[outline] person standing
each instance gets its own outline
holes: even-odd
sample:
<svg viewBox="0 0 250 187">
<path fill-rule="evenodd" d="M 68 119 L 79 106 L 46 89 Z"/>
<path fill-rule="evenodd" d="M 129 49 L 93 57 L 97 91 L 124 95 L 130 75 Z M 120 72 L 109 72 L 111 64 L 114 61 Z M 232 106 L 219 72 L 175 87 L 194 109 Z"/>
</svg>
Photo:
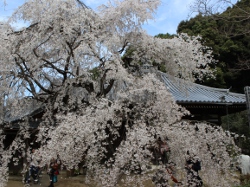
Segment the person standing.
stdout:
<svg viewBox="0 0 250 187">
<path fill-rule="evenodd" d="M 52 158 L 50 163 L 49 166 L 49 172 L 48 172 L 50 180 L 50 185 L 47 187 L 54 187 L 54 183 L 58 182 L 57 181 L 57 175 L 59 174 L 58 170 L 59 168 L 59 164 L 58 164 L 56 159 Z"/>
<path fill-rule="evenodd" d="M 25 180 L 25 183 L 29 183 L 31 180 L 31 176 L 33 179 L 34 183 L 37 183 L 38 182 L 38 178 L 39 164 L 40 159 L 37 154 L 36 156 L 35 154 L 36 150 L 34 149 L 32 149 L 32 151 L 29 164 L 29 169 L 28 174 Z"/>
<path fill-rule="evenodd" d="M 185 168 L 187 172 L 187 182 L 189 187 L 201 187 L 203 184 L 203 182 L 199 175 L 199 170 L 201 170 L 201 166 L 200 159 L 196 156 L 191 156 L 189 152 L 190 151 L 187 151 L 187 155 Z"/>
</svg>

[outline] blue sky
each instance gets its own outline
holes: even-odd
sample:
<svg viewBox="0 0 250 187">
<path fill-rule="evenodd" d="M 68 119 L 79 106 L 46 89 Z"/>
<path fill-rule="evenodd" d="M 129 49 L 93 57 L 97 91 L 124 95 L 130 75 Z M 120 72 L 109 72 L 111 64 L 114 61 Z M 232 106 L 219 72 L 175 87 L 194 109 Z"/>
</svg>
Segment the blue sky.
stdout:
<svg viewBox="0 0 250 187">
<path fill-rule="evenodd" d="M 179 23 L 183 20 L 187 20 L 189 15 L 190 11 L 189 7 L 193 0 L 162 0 L 162 3 L 157 12 L 155 16 L 155 21 L 149 21 L 144 27 L 144 28 L 148 33 L 149 34 L 153 36 L 158 34 L 161 33 L 168 33 L 172 34 L 176 33 L 176 30 Z M 0 5 L 0 20 L 8 19 L 7 18 L 16 8 L 22 4 L 26 0 L 7 0 L 7 6 L 4 6 L 3 3 Z M 107 0 L 83 0 L 84 3 L 88 6 L 94 9 L 99 5 L 105 2 Z"/>
</svg>

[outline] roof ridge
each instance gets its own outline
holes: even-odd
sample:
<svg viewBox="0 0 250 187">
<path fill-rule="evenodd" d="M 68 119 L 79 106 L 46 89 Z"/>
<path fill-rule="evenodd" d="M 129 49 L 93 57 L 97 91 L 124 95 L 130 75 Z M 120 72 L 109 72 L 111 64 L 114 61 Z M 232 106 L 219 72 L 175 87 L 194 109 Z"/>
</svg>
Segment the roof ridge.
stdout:
<svg viewBox="0 0 250 187">
<path fill-rule="evenodd" d="M 188 81 L 184 79 L 178 78 L 163 72 L 158 71 L 158 75 L 160 75 L 160 77 L 165 84 L 169 92 L 173 95 L 177 102 L 192 102 L 215 103 L 246 103 L 246 98 L 245 94 L 230 92 L 230 89 L 218 88 L 202 85 Z"/>
</svg>

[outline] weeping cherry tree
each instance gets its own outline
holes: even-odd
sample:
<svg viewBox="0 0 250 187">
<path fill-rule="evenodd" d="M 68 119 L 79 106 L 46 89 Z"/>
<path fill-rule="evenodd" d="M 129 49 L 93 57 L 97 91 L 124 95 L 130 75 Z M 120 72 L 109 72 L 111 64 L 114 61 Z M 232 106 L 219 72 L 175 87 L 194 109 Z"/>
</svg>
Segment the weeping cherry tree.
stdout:
<svg viewBox="0 0 250 187">
<path fill-rule="evenodd" d="M 229 186 L 232 181 L 231 157 L 232 149 L 236 151 L 232 138 L 221 129 L 203 123 L 195 125 L 182 121 L 182 117 L 190 112 L 176 104 L 172 96 L 166 89 L 155 73 L 142 74 L 138 69 L 129 70 L 139 64 L 164 64 L 169 74 L 191 81 L 204 76 L 212 76 L 213 72 L 209 68 L 209 64 L 214 63 L 210 50 L 201 44 L 198 37 L 189 37 L 185 34 L 181 34 L 172 39 L 161 39 L 150 36 L 142 29 L 142 25 L 154 17 L 155 12 L 160 4 L 160 0 L 112 0 L 95 11 L 89 8 L 81 0 L 28 0 L 18 8 L 6 22 L 2 22 L 0 26 L 0 85 L 1 103 L 4 108 L 8 108 L 13 116 L 20 116 L 25 108 L 29 108 L 31 100 L 41 110 L 43 114 L 36 129 L 36 142 L 39 146 L 38 152 L 41 157 L 41 166 L 46 165 L 52 157 L 59 155 L 64 166 L 68 169 L 76 168 L 83 162 L 87 170 L 86 178 L 96 181 L 96 186 L 117 186 L 119 182 L 131 187 L 131 183 L 143 186 L 143 182 L 152 178 L 150 167 L 153 157 L 150 148 L 158 137 L 168 138 L 168 143 L 171 150 L 170 160 L 175 163 L 179 171 L 179 177 L 184 186 L 188 184 L 185 177 L 180 178 L 185 172 L 185 155 L 187 150 L 201 158 L 205 172 L 202 176 L 205 183 L 212 186 Z M 29 116 L 22 116 L 18 123 L 19 130 L 14 141 L 6 148 L 3 143 L 5 138 L 4 127 L 13 125 L 6 123 L 4 115 L 2 115 L 1 144 L 0 187 L 5 186 L 8 179 L 8 164 L 29 156 L 29 151 L 33 144 L 27 144 L 31 137 Z M 136 49 L 131 56 L 132 60 L 129 67 L 125 67 L 122 56 L 130 46 Z M 24 21 L 25 27 L 17 29 L 13 26 L 20 21 Z M 224 180 L 219 180 L 222 175 Z"/>
</svg>

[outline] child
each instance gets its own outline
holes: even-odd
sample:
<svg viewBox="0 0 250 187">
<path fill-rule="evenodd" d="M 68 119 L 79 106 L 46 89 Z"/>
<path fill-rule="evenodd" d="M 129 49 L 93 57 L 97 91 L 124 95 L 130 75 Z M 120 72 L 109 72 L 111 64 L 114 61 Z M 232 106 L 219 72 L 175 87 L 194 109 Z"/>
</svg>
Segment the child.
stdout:
<svg viewBox="0 0 250 187">
<path fill-rule="evenodd" d="M 50 163 L 49 166 L 49 171 L 48 173 L 50 177 L 50 185 L 47 187 L 54 187 L 54 183 L 58 182 L 57 181 L 57 177 L 59 166 L 56 159 L 52 158 Z"/>
</svg>

